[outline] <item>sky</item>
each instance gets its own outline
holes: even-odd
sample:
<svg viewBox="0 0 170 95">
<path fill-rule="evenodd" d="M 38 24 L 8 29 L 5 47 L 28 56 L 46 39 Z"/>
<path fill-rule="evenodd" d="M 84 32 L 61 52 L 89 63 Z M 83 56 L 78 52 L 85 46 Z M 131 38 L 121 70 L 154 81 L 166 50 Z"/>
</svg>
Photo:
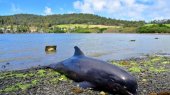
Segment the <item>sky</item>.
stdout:
<svg viewBox="0 0 170 95">
<path fill-rule="evenodd" d="M 164 19 L 170 19 L 170 1 L 168 0 L 0 0 L 0 15 L 10 15 L 23 13 L 30 14 L 46 15 L 59 14 L 81 13 L 88 13 L 97 15 L 109 18 L 125 20 L 143 20 L 148 21 Z"/>
</svg>

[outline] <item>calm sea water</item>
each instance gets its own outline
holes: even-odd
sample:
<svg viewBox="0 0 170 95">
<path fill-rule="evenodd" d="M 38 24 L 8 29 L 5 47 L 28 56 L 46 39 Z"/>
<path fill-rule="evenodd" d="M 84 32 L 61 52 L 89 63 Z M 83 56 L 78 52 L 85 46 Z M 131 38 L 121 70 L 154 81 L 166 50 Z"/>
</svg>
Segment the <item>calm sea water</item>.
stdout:
<svg viewBox="0 0 170 95">
<path fill-rule="evenodd" d="M 125 59 L 133 57 L 139 57 L 147 54 L 164 53 L 170 54 L 170 35 L 145 34 L 1 34 L 0 37 L 0 70 L 13 70 L 29 68 L 34 66 L 43 65 L 47 65 L 49 64 L 58 62 L 63 60 L 72 56 L 74 52 L 74 45 L 79 46 L 86 55 L 103 60 L 114 60 Z M 45 46 L 47 46 L 48 45 L 57 45 L 57 52 L 54 54 L 46 54 L 45 50 Z M 137 40 L 133 42 L 129 40 Z M 155 39 L 157 37 L 160 39 Z"/>
</svg>

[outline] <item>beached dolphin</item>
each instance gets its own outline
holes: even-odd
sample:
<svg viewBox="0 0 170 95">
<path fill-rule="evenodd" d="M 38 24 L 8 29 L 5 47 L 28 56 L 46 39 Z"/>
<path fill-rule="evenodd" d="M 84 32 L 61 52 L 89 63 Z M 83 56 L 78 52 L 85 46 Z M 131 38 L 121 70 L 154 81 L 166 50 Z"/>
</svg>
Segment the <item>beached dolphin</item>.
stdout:
<svg viewBox="0 0 170 95">
<path fill-rule="evenodd" d="M 137 93 L 137 88 L 138 88 L 136 79 L 129 73 L 117 66 L 107 63 L 107 62 L 92 58 L 85 56 L 83 52 L 76 46 L 75 47 L 75 52 L 73 56 L 72 57 L 65 60 L 56 64 L 53 64 L 49 65 L 49 68 L 53 69 L 60 72 L 61 73 L 65 74 L 67 77 L 77 82 L 87 83 L 84 85 L 89 85 L 89 86 L 97 88 L 108 91 L 114 94 L 125 95 L 136 95 Z"/>
</svg>

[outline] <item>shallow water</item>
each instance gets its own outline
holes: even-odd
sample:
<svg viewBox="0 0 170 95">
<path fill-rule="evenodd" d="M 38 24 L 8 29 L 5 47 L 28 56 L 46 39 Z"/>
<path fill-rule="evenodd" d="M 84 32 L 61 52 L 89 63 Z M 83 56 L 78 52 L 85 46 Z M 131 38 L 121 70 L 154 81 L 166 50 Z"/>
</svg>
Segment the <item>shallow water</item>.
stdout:
<svg viewBox="0 0 170 95">
<path fill-rule="evenodd" d="M 72 48 L 76 45 L 78 46 L 83 50 L 86 55 L 100 59 L 105 60 L 114 60 L 125 59 L 133 57 L 139 57 L 148 54 L 153 54 L 157 53 L 162 54 L 170 54 L 170 35 L 147 34 L 1 34 L 0 37 L 0 70 L 12 70 L 29 68 L 33 66 L 43 65 L 47 65 L 49 64 L 58 62 L 63 60 L 72 56 L 74 52 L 74 48 Z M 47 45 L 57 45 L 57 53 L 53 54 L 46 54 L 45 49 L 46 44 Z M 156 37 L 160 39 L 155 39 Z M 129 41 L 131 40 L 136 40 L 134 41 Z"/>
</svg>

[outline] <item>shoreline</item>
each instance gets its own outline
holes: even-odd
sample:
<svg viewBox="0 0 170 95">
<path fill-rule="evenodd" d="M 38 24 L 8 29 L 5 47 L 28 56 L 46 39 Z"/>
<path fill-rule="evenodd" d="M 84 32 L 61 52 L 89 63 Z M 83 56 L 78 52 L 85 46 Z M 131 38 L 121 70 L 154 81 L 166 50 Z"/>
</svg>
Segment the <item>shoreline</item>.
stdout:
<svg viewBox="0 0 170 95">
<path fill-rule="evenodd" d="M 7 34 L 146 34 L 153 35 L 151 34 L 158 35 L 170 35 L 170 33 L 130 33 L 132 32 L 127 33 L 123 33 L 119 32 L 121 33 L 116 32 L 104 33 L 45 33 L 47 32 L 43 33 L 37 32 L 31 33 L 27 32 L 29 33 L 0 33 L 0 35 Z"/>
<path fill-rule="evenodd" d="M 55 71 L 50 69 L 31 69 L 27 71 L 22 70 L 18 71 L 14 71 L 0 72 L 0 94 L 4 95 L 5 94 L 9 94 L 30 95 L 28 94 L 47 95 L 51 94 L 60 95 L 65 94 L 80 95 L 104 95 L 100 93 L 104 93 L 107 95 L 106 92 L 100 91 L 96 91 L 89 89 L 83 89 L 76 86 L 73 81 L 68 79 L 63 75 L 62 75 Z M 170 57 L 158 56 L 148 56 L 144 58 L 134 58 L 123 60 L 109 61 L 109 63 L 117 65 L 125 69 L 131 73 L 131 74 L 137 78 L 138 84 L 138 91 L 139 95 L 158 95 L 155 93 L 170 93 L 170 86 L 169 88 L 170 82 L 170 75 L 169 77 L 170 69 Z"/>
</svg>

